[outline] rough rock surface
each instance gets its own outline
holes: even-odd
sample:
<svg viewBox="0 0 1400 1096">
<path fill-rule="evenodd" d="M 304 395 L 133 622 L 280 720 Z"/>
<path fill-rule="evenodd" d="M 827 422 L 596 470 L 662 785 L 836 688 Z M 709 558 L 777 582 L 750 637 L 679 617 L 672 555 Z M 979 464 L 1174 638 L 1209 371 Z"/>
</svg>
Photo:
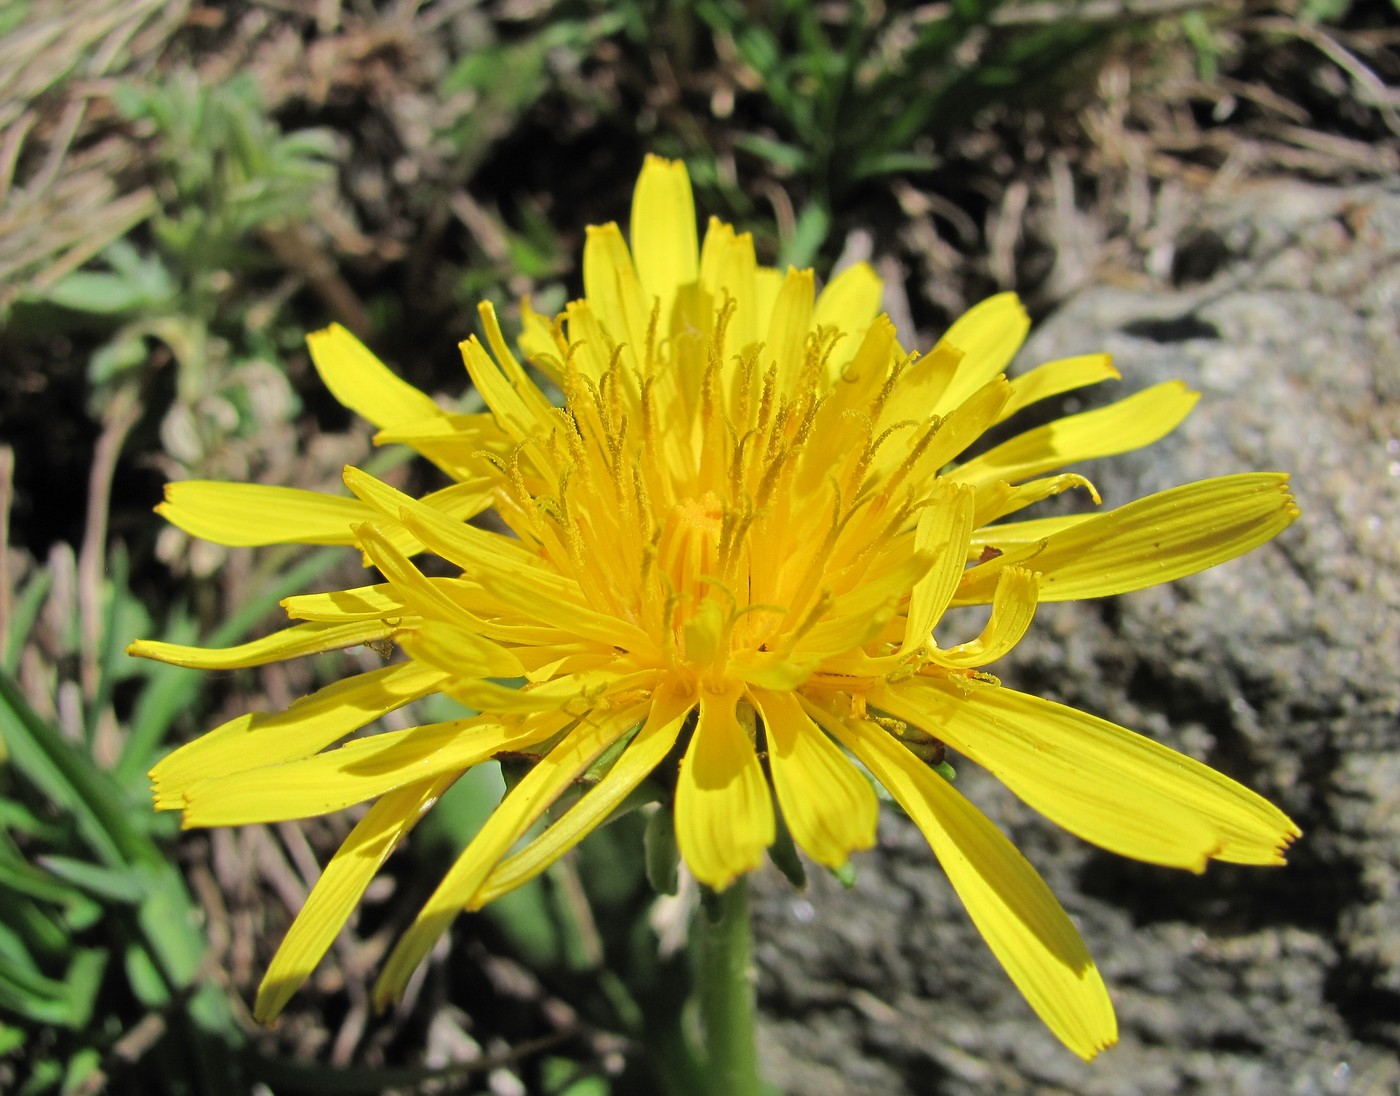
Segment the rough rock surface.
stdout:
<svg viewBox="0 0 1400 1096">
<path fill-rule="evenodd" d="M 1123 1031 L 1120 1045 L 1086 1066 L 1060 1047 L 1030 1012 L 977 936 L 918 832 L 892 808 L 883 817 L 879 849 L 858 858 L 858 884 L 848 892 L 822 874 L 800 895 L 770 873 L 759 883 L 758 956 L 766 1073 L 793 1096 L 1064 1093 L 1103 1096 L 1170 1094 L 1392 1094 L 1400 1091 L 1400 391 L 1400 194 L 1284 183 L 1256 188 L 1206 210 L 1179 252 L 1175 287 L 1099 288 L 1073 299 L 1037 331 L 1018 366 L 1091 350 L 1110 350 L 1124 376 L 1118 395 L 1179 376 L 1204 394 L 1195 414 L 1163 443 L 1086 468 L 1110 506 L 1181 482 L 1242 470 L 1290 470 L 1303 516 L 1275 542 L 1239 561 L 1170 586 L 1099 602 L 1046 607 L 1016 656 L 993 668 L 1007 684 L 1072 703 L 1164 740 L 1252 786 L 1284 807 L 1306 832 L 1283 870 L 1214 865 L 1201 877 L 1129 862 L 1083 844 L 1034 814 L 970 764 L 959 764 L 959 786 L 1015 839 L 1077 920 L 1113 993 Z"/>
</svg>

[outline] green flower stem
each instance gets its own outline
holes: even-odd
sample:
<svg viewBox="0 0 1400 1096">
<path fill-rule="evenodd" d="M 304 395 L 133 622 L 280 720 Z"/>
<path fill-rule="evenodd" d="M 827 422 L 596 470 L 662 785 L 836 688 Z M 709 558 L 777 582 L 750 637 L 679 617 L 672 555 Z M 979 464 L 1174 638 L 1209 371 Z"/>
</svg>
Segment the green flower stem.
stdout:
<svg viewBox="0 0 1400 1096">
<path fill-rule="evenodd" d="M 709 1091 L 734 1096 L 762 1096 L 765 1091 L 759 1076 L 755 1033 L 756 999 L 752 963 L 752 950 L 748 882 L 742 877 L 703 906 L 698 917 L 697 981 L 710 1078 Z"/>
</svg>

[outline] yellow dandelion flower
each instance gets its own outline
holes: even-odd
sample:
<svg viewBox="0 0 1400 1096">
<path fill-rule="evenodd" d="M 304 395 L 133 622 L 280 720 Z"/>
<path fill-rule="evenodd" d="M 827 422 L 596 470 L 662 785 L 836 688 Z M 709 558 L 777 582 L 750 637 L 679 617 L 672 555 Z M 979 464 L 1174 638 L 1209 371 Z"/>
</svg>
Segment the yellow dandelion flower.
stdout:
<svg viewBox="0 0 1400 1096">
<path fill-rule="evenodd" d="M 1032 1007 L 1071 1050 L 1087 1059 L 1117 1038 L 1106 989 L 1080 936 L 1041 879 L 1016 848 L 909 744 L 928 735 L 989 770 L 1035 809 L 1086 840 L 1125 856 L 1200 872 L 1209 860 L 1276 865 L 1298 828 L 1269 802 L 1198 762 L 1102 719 L 1007 688 L 981 669 L 1013 649 L 1040 603 L 1118 594 L 1188 575 L 1257 547 L 1297 517 L 1284 474 L 1240 474 L 1189 484 L 1098 514 L 1006 520 L 1034 502 L 1091 483 L 1065 466 L 1147 445 L 1175 428 L 1197 396 L 1171 383 L 1029 430 L 965 460 L 964 453 L 992 427 L 1039 400 L 1118 376 L 1105 354 L 1053 361 L 1012 380 L 1003 374 L 1029 327 L 1017 298 L 1004 293 L 972 309 L 924 357 L 905 352 L 880 308 L 881 282 L 867 265 L 852 266 L 817 293 L 812 272 L 758 266 L 751 237 L 712 218 L 701 244 L 685 167 L 649 157 L 635 189 L 629 248 L 616 224 L 589 229 L 583 260 L 585 295 L 553 321 L 524 307 L 523 354 L 563 399 L 556 404 L 511 352 L 490 305 L 480 307 L 486 338 L 461 344 L 467 370 L 488 411 L 452 415 L 397 378 L 339 326 L 310 336 L 314 364 L 337 399 L 437 465 L 453 483 L 420 499 L 347 467 L 348 498 L 267 486 L 172 483 L 160 512 L 190 534 L 228 544 L 353 544 L 384 580 L 361 588 L 288 598 L 289 629 L 218 652 L 140 640 L 132 653 L 192 667 L 223 670 L 390 639 L 408 658 L 331 685 L 274 714 L 243 715 L 176 751 L 152 771 L 157 809 L 181 809 L 187 827 L 298 819 L 374 800 L 325 871 L 275 957 L 257 999 L 257 1016 L 273 1017 L 322 956 L 381 864 L 438 796 L 469 767 L 506 753 L 539 756 L 444 877 L 386 962 L 375 999 L 390 1001 L 460 910 L 476 909 L 537 875 L 591 832 L 674 750 L 681 758 L 673 799 L 677 845 L 691 874 L 717 890 L 758 866 L 775 837 L 776 812 L 812 861 L 837 868 L 876 839 L 878 779 L 924 833 L 979 930 Z M 391 710 L 435 692 L 455 697 L 479 716 L 334 743 Z M 564 792 L 607 750 L 617 755 L 607 773 L 527 844 L 521 841 Z M 933 629 L 951 607 L 991 605 L 981 634 L 945 648 Z M 431 577 L 412 560 L 425 552 L 450 563 L 454 577 Z M 469 522 L 490 509 L 509 534 Z"/>
</svg>

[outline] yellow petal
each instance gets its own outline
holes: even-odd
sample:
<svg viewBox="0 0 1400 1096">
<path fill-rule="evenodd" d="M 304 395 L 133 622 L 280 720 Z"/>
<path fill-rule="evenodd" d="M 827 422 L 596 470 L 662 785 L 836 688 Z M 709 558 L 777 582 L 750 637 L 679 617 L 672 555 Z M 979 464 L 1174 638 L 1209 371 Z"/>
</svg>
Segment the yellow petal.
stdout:
<svg viewBox="0 0 1400 1096">
<path fill-rule="evenodd" d="M 940 479 L 934 481 L 929 502 L 920 517 L 915 540 L 915 551 L 926 555 L 934 561 L 931 570 L 913 586 L 907 613 L 905 633 L 898 653 L 902 656 L 929 642 L 934 627 L 947 609 L 962 576 L 968 543 L 972 532 L 974 495 L 971 489 Z"/>
<path fill-rule="evenodd" d="M 353 335 L 337 323 L 328 328 L 308 335 L 307 340 L 313 362 L 323 382 L 339 402 L 377 426 L 386 427 L 443 414 L 431 398 L 398 377 L 382 363 Z"/>
<path fill-rule="evenodd" d="M 478 312 L 495 362 L 514 390 L 536 420 L 542 423 L 553 418 L 554 409 L 549 400 L 540 390 L 512 353 L 502 331 L 493 305 L 488 300 L 478 304 Z"/>
<path fill-rule="evenodd" d="M 852 851 L 870 848 L 874 845 L 878 818 L 878 799 L 871 784 L 807 715 L 793 693 L 752 691 L 751 695 L 763 720 L 773 785 L 782 814 L 797 846 L 816 862 L 835 869 L 846 864 Z"/>
<path fill-rule="evenodd" d="M 1062 418 L 1022 434 L 966 462 L 950 473 L 953 479 L 980 487 L 1002 480 L 1011 483 L 1079 461 L 1122 453 L 1154 443 L 1175 428 L 1188 415 L 1200 396 L 1180 382 L 1168 382 L 1150 388 L 1108 406 Z"/>
<path fill-rule="evenodd" d="M 856 342 L 871 325 L 879 312 L 883 293 L 883 282 L 872 266 L 864 262 L 857 262 L 832 278 L 817 297 L 812 321 L 816 326 L 831 328 L 845 333 L 845 339 L 850 344 L 842 355 L 838 350 L 838 358 L 848 361 L 858 346 Z"/>
<path fill-rule="evenodd" d="M 339 624 L 314 622 L 289 627 L 265 637 L 227 648 L 210 649 L 152 640 L 136 640 L 126 648 L 127 654 L 191 668 L 206 669 L 240 669 L 373 642 L 387 638 L 392 634 L 392 628 L 378 620 L 362 620 Z"/>
<path fill-rule="evenodd" d="M 376 445 L 406 444 L 458 481 L 444 491 L 487 492 L 487 506 L 492 499 L 490 493 L 501 483 L 501 475 L 485 456 L 490 455 L 503 459 L 516 445 L 499 426 L 494 415 L 489 412 L 471 414 L 440 414 L 428 419 L 405 421 L 378 431 L 373 438 Z"/>
<path fill-rule="evenodd" d="M 974 529 L 969 546 L 969 559 L 980 559 L 988 547 L 998 553 L 1005 553 L 1028 546 L 1037 546 L 1044 541 L 1098 515 L 1087 513 L 1026 520 L 1017 522 L 1003 522 Z M 985 496 L 985 492 L 979 492 L 979 501 Z M 1045 483 L 1043 479 L 1031 483 Z M 995 486 L 990 490 L 998 491 Z"/>
<path fill-rule="evenodd" d="M 527 443 L 527 447 L 532 446 L 537 435 L 546 429 L 551 415 L 548 403 L 515 363 L 515 369 L 520 378 L 514 377 L 483 348 L 476 336 L 459 343 L 459 350 L 472 381 L 503 432 L 515 443 Z"/>
<path fill-rule="evenodd" d="M 805 361 L 805 350 L 813 316 L 814 275 L 812 271 L 789 268 L 772 307 L 771 318 L 760 363 L 765 368 L 776 362 L 778 373 L 778 392 L 783 395 L 789 395 L 796 391 Z"/>
<path fill-rule="evenodd" d="M 1030 321 L 1017 296 L 1009 292 L 996 295 L 979 303 L 957 320 L 934 348 L 950 347 L 962 352 L 963 358 L 947 387 L 930 410 L 935 413 L 945 415 L 1006 369 L 1025 338 Z"/>
<path fill-rule="evenodd" d="M 395 594 L 393 587 L 386 584 L 315 594 L 290 596 L 279 603 L 290 619 L 311 620 L 335 622 L 403 617 L 409 615 L 404 600 Z"/>
<path fill-rule="evenodd" d="M 737 877 L 757 867 L 776 834 L 770 791 L 750 739 L 735 714 L 740 691 L 737 687 L 723 693 L 701 691 L 699 720 L 680 769 L 675 802 L 675 824 L 678 847 L 684 860 L 697 880 L 715 889 L 724 889 Z"/>
<path fill-rule="evenodd" d="M 1035 403 L 1050 397 L 1107 380 L 1120 378 L 1121 374 L 1113 366 L 1109 355 L 1100 353 L 1078 356 L 1044 363 L 1027 373 L 1011 380 L 1013 394 L 1001 415 L 1002 420 Z"/>
<path fill-rule="evenodd" d="M 1001 572 L 993 599 L 991 615 L 981 635 L 976 639 L 945 650 L 933 649 L 928 652 L 929 660 L 938 665 L 951 668 L 975 668 L 993 662 L 1009 653 L 1026 633 L 1033 618 L 1038 600 L 1038 575 L 1021 568 L 1007 568 Z"/>
<path fill-rule="evenodd" d="M 1017 546 L 996 559 L 966 571 L 954 604 L 977 604 L 989 600 L 1000 571 L 1013 564 L 1033 567 L 1041 573 L 1040 602 L 1063 601 L 1122 593 L 1178 579 L 1239 556 L 1272 538 L 1294 521 L 1299 512 L 1287 487 L 1288 476 L 1277 473 L 1247 473 L 1196 482 L 1146 497 L 1110 512 L 1081 520 L 1035 544 Z"/>
<path fill-rule="evenodd" d="M 1208 859 L 1256 865 L 1281 865 L 1285 847 L 1301 833 L 1282 812 L 1258 795 L 1212 769 L 1157 742 L 1072 708 L 984 682 L 962 687 L 941 681 L 915 678 L 888 689 L 873 701 L 897 717 L 919 725 L 990 771 L 1033 808 L 1084 839 L 1119 854 L 1154 863 L 1202 871 Z"/>
<path fill-rule="evenodd" d="M 561 583 L 562 579 L 540 566 L 540 560 L 517 540 L 470 525 L 459 517 L 430 505 L 427 499 L 418 499 L 401 492 L 370 474 L 352 466 L 345 466 L 342 479 L 356 496 L 375 511 L 375 518 L 383 517 L 394 523 L 409 524 L 410 517 L 416 519 L 416 527 L 431 534 L 431 539 L 421 542 L 470 573 L 482 565 L 516 571 L 526 568 L 539 570 L 533 581 Z"/>
<path fill-rule="evenodd" d="M 1079 934 L 1041 878 L 1019 852 L 979 811 L 882 729 L 869 723 L 846 723 L 809 706 L 809 712 L 825 725 L 880 781 L 923 832 L 982 936 L 1035 1012 L 1070 1050 L 1087 1060 L 1117 1041 L 1117 1024 L 1105 986 Z"/>
<path fill-rule="evenodd" d="M 452 782 L 454 776 L 444 776 L 401 788 L 381 798 L 350 832 L 321 875 L 276 952 L 259 987 L 253 1016 L 258 1023 L 271 1023 L 310 974 L 347 921 L 373 877 L 408 832 Z"/>
<path fill-rule="evenodd" d="M 458 913 L 471 902 L 491 871 L 510 849 L 584 770 L 645 714 L 646 705 L 634 705 L 618 712 L 595 713 L 564 737 L 506 796 L 453 865 L 407 931 L 396 944 L 373 990 L 374 1002 L 381 1008 L 400 995 L 410 975 Z"/>
<path fill-rule="evenodd" d="M 447 676 L 431 667 L 404 662 L 337 681 L 294 702 L 281 712 L 245 714 L 182 746 L 159 762 L 150 772 L 157 810 L 183 807 L 185 790 L 197 780 L 310 756 L 336 740 L 417 699 L 436 691 Z"/>
<path fill-rule="evenodd" d="M 695 700 L 692 696 L 658 690 L 645 723 L 607 774 L 542 834 L 522 850 L 506 859 L 494 868 L 467 908 L 478 908 L 524 884 L 546 869 L 606 820 L 637 786 L 662 762 L 673 747 L 687 717 L 694 708 Z"/>
<path fill-rule="evenodd" d="M 639 359 L 643 351 L 651 313 L 651 302 L 644 299 L 631 258 L 618 226 L 611 224 L 587 227 L 583 263 L 583 277 L 587 301 L 598 322 L 615 344 L 627 344 Z"/>
<path fill-rule="evenodd" d="M 355 542 L 350 525 L 373 516 L 373 511 L 357 499 L 288 487 L 192 480 L 165 484 L 165 500 L 154 509 L 170 522 L 192 536 L 223 545 L 241 547 L 289 543 L 343 545 Z"/>
<path fill-rule="evenodd" d="M 512 652 L 481 634 L 481 621 L 448 595 L 446 584 L 432 582 L 396 551 L 371 523 L 356 527 L 367 556 L 384 575 L 396 592 L 403 597 L 414 612 L 424 619 L 436 619 L 457 629 L 457 653 L 460 664 L 473 667 L 472 676 L 515 677 L 524 675 L 524 667 Z"/>
<path fill-rule="evenodd" d="M 977 441 L 996 420 L 1010 395 L 1010 385 L 1003 379 L 995 378 L 960 402 L 938 425 L 931 442 L 916 459 L 909 477 L 912 483 L 926 483 L 945 466 Z M 959 468 L 947 477 L 952 481 L 963 481 Z"/>
<path fill-rule="evenodd" d="M 786 283 L 785 275 L 774 268 L 759 266 L 754 273 L 752 301 L 760 335 L 765 334 L 775 313 L 775 307 L 781 291 Z M 740 298 L 740 312 L 744 310 L 745 302 Z"/>
<path fill-rule="evenodd" d="M 637 274 L 646 303 L 658 299 L 663 325 L 669 321 L 679 288 L 698 280 L 699 270 L 696 213 L 688 173 L 683 163 L 648 155 L 635 188 L 631 212 L 630 241 Z"/>
<path fill-rule="evenodd" d="M 503 723 L 493 717 L 474 717 L 360 738 L 316 756 L 197 781 L 186 789 L 182 823 L 185 828 L 237 825 L 298 819 L 330 813 L 421 781 L 461 772 L 502 752 L 522 751 L 553 736 L 571 720 L 567 715 L 551 711 L 546 717 Z"/>
<path fill-rule="evenodd" d="M 742 352 L 761 337 L 758 325 L 761 314 L 766 324 L 766 313 L 760 313 L 756 292 L 757 266 L 752 236 L 748 233 L 736 234 L 733 227 L 711 217 L 701 252 L 700 279 L 718 310 L 727 298 L 740 303 L 726 328 L 724 344 L 719 350 L 720 361 L 727 363 L 732 355 Z"/>
<path fill-rule="evenodd" d="M 563 380 L 562 360 L 568 355 L 567 341 L 555 323 L 548 318 L 534 311 L 528 297 L 521 301 L 521 319 L 522 329 L 518 342 L 522 351 L 533 366 L 546 374 L 553 384 L 560 386 Z"/>
<path fill-rule="evenodd" d="M 1069 489 L 1081 487 L 1087 490 L 1096 506 L 1101 500 L 1098 491 L 1089 480 L 1077 474 L 1066 473 L 1051 477 L 1046 477 L 1013 486 L 1001 481 L 978 490 L 975 525 L 980 529 L 988 523 Z M 1022 540 L 1037 540 L 1047 534 L 1042 532 Z M 1089 515 L 1078 515 L 1075 520 L 1080 520 Z M 1052 519 L 1064 525 L 1063 519 Z"/>
</svg>

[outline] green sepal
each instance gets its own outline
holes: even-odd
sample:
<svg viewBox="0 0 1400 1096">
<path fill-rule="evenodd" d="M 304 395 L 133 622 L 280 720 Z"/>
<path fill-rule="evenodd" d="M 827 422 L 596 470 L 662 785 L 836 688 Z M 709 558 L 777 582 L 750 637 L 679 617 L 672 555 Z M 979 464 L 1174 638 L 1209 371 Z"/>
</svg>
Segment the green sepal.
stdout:
<svg viewBox="0 0 1400 1096">
<path fill-rule="evenodd" d="M 648 882 L 657 893 L 665 895 L 675 895 L 678 889 L 678 871 L 680 856 L 676 840 L 673 811 L 666 804 L 662 804 L 648 816 L 643 838 L 645 868 Z"/>
<path fill-rule="evenodd" d="M 769 859 L 796 889 L 805 890 L 807 883 L 806 869 L 799 856 L 790 832 L 780 811 L 775 813 L 775 839 L 768 849 Z"/>
</svg>

